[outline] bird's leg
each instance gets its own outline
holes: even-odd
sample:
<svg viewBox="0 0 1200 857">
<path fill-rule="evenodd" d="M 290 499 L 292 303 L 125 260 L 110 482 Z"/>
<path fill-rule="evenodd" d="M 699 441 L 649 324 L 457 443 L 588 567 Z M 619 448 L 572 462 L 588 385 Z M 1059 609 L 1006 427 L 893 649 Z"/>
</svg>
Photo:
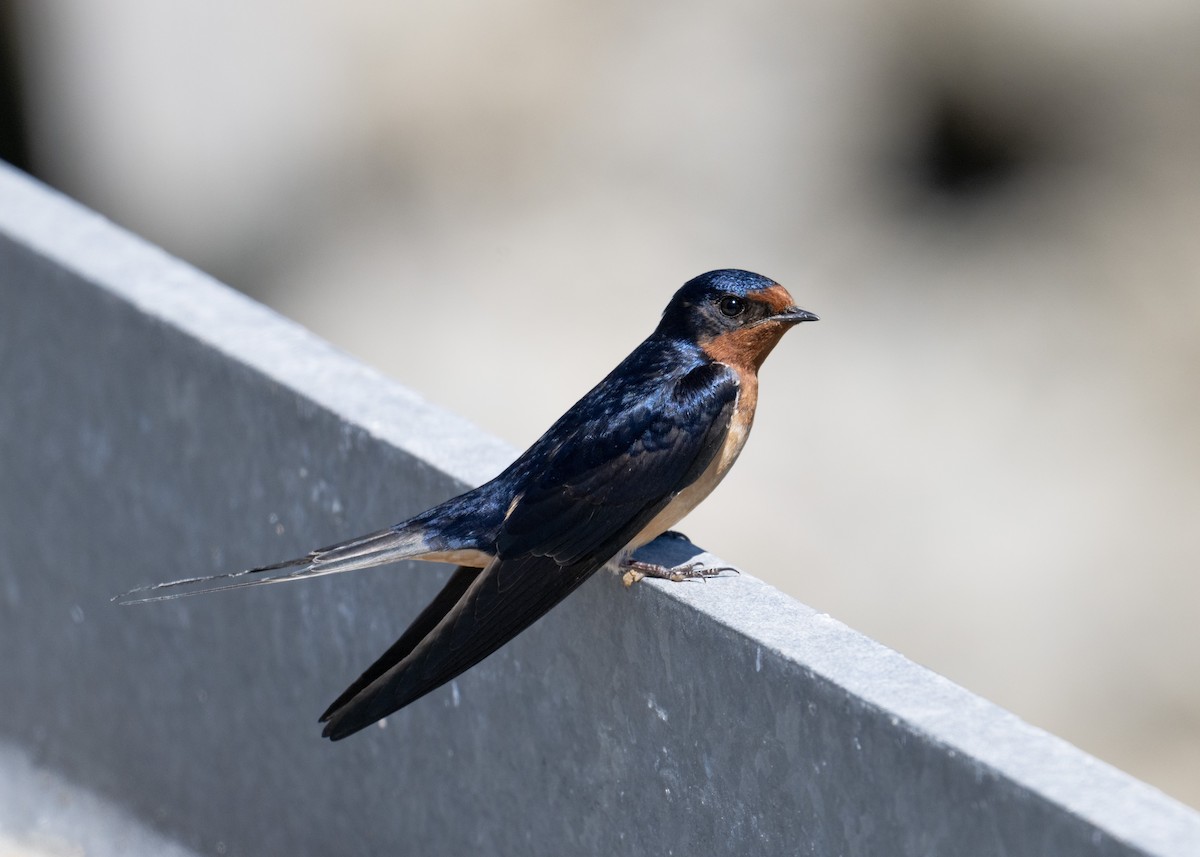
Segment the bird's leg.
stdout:
<svg viewBox="0 0 1200 857">
<path fill-rule="evenodd" d="M 718 576 L 725 571 L 739 571 L 731 566 L 707 566 L 702 562 L 694 561 L 671 567 L 629 558 L 620 563 L 624 572 L 621 579 L 627 588 L 646 577 L 650 577 L 680 582 L 690 580 L 703 580 L 708 577 Z"/>
</svg>

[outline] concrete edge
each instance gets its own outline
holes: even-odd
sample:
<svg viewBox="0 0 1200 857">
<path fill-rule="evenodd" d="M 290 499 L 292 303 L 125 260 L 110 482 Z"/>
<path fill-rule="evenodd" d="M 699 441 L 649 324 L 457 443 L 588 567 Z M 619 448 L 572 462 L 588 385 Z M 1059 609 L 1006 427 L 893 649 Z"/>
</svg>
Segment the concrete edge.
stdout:
<svg viewBox="0 0 1200 857">
<path fill-rule="evenodd" d="M 494 476 L 517 452 L 464 419 L 432 405 L 416 393 L 346 355 L 301 326 L 218 281 L 0 161 L 0 194 L 11 201 L 0 207 L 0 228 L 66 269 L 138 308 L 141 312 L 170 325 L 347 419 L 372 435 L 407 450 L 430 465 L 466 483 L 476 484 Z"/>
<path fill-rule="evenodd" d="M 897 726 L 904 724 L 916 736 L 987 769 L 1098 828 L 1112 838 L 1152 854 L 1200 855 L 1200 813 L 1133 777 L 910 660 L 827 615 L 808 608 L 760 580 L 745 574 L 734 580 L 719 580 L 706 587 L 678 586 L 652 580 L 649 585 L 759 646 L 764 655 L 785 659 L 839 687 L 865 705 L 886 713 Z"/>
</svg>

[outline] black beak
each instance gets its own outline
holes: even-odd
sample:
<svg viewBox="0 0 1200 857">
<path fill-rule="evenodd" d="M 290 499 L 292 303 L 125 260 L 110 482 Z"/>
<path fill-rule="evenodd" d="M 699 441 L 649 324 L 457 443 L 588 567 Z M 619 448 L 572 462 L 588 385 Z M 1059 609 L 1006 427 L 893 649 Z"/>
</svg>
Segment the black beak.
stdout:
<svg viewBox="0 0 1200 857">
<path fill-rule="evenodd" d="M 796 323 L 818 321 L 819 317 L 815 314 L 794 306 L 771 316 L 771 320 L 775 321 Z"/>
</svg>

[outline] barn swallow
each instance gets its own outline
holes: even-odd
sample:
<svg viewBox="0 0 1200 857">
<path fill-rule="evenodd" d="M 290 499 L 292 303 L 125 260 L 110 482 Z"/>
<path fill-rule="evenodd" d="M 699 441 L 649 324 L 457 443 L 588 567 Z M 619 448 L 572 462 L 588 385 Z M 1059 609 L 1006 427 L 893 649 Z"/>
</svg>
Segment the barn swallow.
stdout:
<svg viewBox="0 0 1200 857">
<path fill-rule="evenodd" d="M 790 327 L 818 317 L 796 306 L 785 288 L 770 279 L 742 270 L 716 270 L 690 280 L 673 296 L 653 333 L 494 480 L 386 529 L 312 552 L 304 557 L 232 574 L 164 583 L 135 590 L 114 600 L 135 603 L 315 577 L 412 559 L 452 563 L 458 566 L 440 592 L 393 645 L 331 704 L 321 717 L 324 737 L 340 740 L 397 711 L 467 670 L 523 631 L 613 559 L 633 577 L 648 575 L 678 580 L 711 572 L 691 566 L 668 568 L 632 559 L 633 552 L 672 527 L 713 490 L 740 454 L 755 416 L 760 365 Z M 177 587 L 179 591 L 148 596 L 146 592 Z"/>
</svg>

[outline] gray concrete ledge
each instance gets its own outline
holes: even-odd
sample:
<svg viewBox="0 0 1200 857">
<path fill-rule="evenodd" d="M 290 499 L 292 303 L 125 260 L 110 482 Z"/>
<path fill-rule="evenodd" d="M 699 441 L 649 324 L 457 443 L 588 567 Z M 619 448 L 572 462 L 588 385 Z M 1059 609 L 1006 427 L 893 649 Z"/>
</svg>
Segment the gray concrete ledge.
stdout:
<svg viewBox="0 0 1200 857">
<path fill-rule="evenodd" d="M 484 664 L 374 729 L 338 745 L 320 740 L 315 717 L 431 597 L 448 570 L 414 563 L 341 577 L 133 609 L 112 606 L 109 596 L 143 582 L 241 568 L 389 524 L 499 471 L 514 451 L 337 352 L 303 330 L 8 168 L 0 169 L 0 699 L 0 737 L 38 770 L 50 770 L 188 849 L 222 854 L 485 854 L 1154 855 L 1200 855 L 1200 815 L 747 575 L 688 585 L 645 583 L 627 590 L 605 573 Z"/>
</svg>

